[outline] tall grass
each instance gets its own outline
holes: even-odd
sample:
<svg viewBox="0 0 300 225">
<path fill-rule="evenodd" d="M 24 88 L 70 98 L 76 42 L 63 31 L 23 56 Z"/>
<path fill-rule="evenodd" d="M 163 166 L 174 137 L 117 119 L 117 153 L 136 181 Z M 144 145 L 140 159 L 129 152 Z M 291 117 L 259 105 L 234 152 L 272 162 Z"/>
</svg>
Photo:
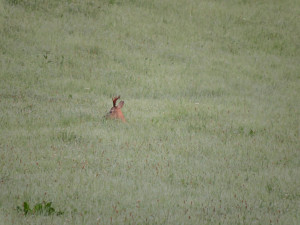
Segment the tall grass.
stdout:
<svg viewBox="0 0 300 225">
<path fill-rule="evenodd" d="M 300 224 L 300 209 L 299 80 L 299 24 L 297 20 L 300 8 L 298 1 L 249 1 L 245 0 L 213 1 L 186 1 L 180 0 L 150 1 L 127 0 L 87 1 L 0 0 L 0 206 L 0 224 Z M 120 95 L 125 104 L 122 110 L 128 122 L 107 121 L 102 117 L 111 107 L 111 98 L 115 95 Z M 63 214 L 42 215 L 34 213 L 28 214 L 16 209 L 25 202 L 31 206 L 52 201 L 52 207 Z"/>
</svg>

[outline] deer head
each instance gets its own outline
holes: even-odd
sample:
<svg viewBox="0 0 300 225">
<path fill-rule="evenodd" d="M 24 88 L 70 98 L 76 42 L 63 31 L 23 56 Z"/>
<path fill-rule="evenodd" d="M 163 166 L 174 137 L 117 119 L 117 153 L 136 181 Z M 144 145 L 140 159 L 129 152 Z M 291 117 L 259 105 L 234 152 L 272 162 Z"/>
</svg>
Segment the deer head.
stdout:
<svg viewBox="0 0 300 225">
<path fill-rule="evenodd" d="M 121 109 L 123 107 L 124 103 L 124 101 L 120 101 L 118 105 L 116 107 L 116 103 L 119 98 L 120 100 L 120 96 L 112 98 L 113 104 L 113 106 L 109 112 L 108 114 L 107 112 L 106 118 L 109 119 L 119 119 L 123 122 L 127 122 L 126 121 L 122 112 Z"/>
</svg>

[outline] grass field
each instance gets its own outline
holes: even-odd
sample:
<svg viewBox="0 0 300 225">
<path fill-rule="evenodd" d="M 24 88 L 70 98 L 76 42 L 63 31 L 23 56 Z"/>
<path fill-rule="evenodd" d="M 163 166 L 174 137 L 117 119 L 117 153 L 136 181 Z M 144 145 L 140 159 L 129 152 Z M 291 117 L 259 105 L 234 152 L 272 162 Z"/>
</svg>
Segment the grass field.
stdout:
<svg viewBox="0 0 300 225">
<path fill-rule="evenodd" d="M 190 0 L 81 0 L 0 0 L 0 224 L 194 224 L 300 224 L 300 65 L 300 28 L 299 24 L 300 4 L 295 0 Z M 122 110 L 127 122 L 107 121 L 103 117 L 112 106 L 111 96 L 120 95 L 125 104 Z M 36 205 L 51 202 L 56 213 L 49 213 L 45 210 L 25 210 L 24 201 L 32 209 Z"/>
</svg>

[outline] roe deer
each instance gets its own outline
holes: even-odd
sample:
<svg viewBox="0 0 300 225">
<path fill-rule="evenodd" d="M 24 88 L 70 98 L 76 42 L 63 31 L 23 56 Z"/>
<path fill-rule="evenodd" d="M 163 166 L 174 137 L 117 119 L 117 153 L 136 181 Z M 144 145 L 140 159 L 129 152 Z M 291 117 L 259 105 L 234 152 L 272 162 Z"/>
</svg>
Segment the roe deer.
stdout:
<svg viewBox="0 0 300 225">
<path fill-rule="evenodd" d="M 123 122 L 127 122 L 126 121 L 122 112 L 121 109 L 123 107 L 124 103 L 124 101 L 119 102 L 119 103 L 116 107 L 116 103 L 119 98 L 120 100 L 120 96 L 112 98 L 113 104 L 113 106 L 109 112 L 108 114 L 107 112 L 106 118 L 109 119 L 119 119 Z"/>
</svg>

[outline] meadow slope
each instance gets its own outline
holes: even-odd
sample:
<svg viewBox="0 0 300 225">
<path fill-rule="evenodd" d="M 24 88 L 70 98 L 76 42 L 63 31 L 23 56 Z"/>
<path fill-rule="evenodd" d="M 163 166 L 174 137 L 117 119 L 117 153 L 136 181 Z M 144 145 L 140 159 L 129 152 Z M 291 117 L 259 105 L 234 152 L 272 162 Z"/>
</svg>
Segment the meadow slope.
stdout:
<svg viewBox="0 0 300 225">
<path fill-rule="evenodd" d="M 299 136 L 300 100 L 299 3 L 295 0 L 227 0 L 162 0 L 60 0 L 0 0 L 0 224 L 246 224 L 300 224 L 300 149 Z M 127 124 L 102 118 L 112 105 L 111 96 L 120 95 L 125 102 L 123 109 Z M 51 202 L 55 213 L 37 209 L 30 211 L 24 207 L 24 201 L 31 208 L 38 204 Z"/>
</svg>

